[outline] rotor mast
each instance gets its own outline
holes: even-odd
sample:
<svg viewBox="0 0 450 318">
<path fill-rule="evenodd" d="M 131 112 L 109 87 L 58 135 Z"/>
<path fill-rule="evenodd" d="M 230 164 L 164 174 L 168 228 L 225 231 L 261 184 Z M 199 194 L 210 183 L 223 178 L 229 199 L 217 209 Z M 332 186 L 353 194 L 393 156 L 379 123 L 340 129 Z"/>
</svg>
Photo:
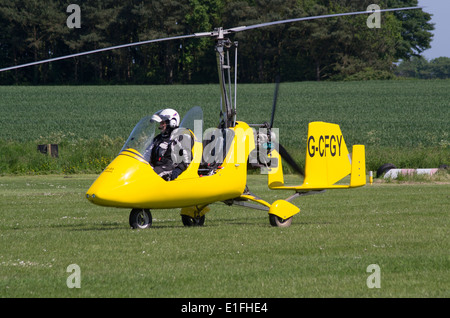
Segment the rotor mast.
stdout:
<svg viewBox="0 0 450 318">
<path fill-rule="evenodd" d="M 235 126 L 236 107 L 237 61 L 237 42 L 231 42 L 230 39 L 224 37 L 224 32 L 223 28 L 216 28 L 212 34 L 212 35 L 216 37 L 216 44 L 215 48 L 216 52 L 219 82 L 221 93 L 221 121 L 220 125 L 226 128 Z M 234 44 L 235 48 L 235 59 L 234 92 L 234 99 L 232 95 L 231 82 L 231 70 L 229 50 Z"/>
</svg>

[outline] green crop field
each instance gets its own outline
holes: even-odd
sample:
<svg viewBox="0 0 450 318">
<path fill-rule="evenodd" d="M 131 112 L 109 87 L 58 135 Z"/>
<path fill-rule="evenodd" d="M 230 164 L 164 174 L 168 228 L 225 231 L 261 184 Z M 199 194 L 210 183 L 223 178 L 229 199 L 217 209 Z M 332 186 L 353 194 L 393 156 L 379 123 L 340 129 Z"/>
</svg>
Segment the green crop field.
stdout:
<svg viewBox="0 0 450 318">
<path fill-rule="evenodd" d="M 118 152 L 131 131 L 140 118 L 162 108 L 169 107 L 177 109 L 182 115 L 193 106 L 202 106 L 204 113 L 204 127 L 216 127 L 219 119 L 219 90 L 217 85 L 177 85 L 173 86 L 112 86 L 0 87 L 0 149 L 2 156 L 0 163 L 0 174 L 47 173 L 99 173 Z M 306 146 L 307 124 L 311 121 L 326 121 L 339 124 L 350 150 L 353 144 L 366 144 L 367 170 L 375 170 L 384 163 L 391 162 L 401 168 L 431 168 L 450 163 L 450 80 L 420 81 L 325 82 L 281 83 L 274 125 L 279 129 L 281 142 L 300 163 L 304 162 Z M 250 123 L 260 123 L 270 121 L 274 84 L 244 84 L 238 86 L 238 119 Z M 60 145 L 60 158 L 51 161 L 36 152 L 36 144 L 56 143 Z"/>
</svg>

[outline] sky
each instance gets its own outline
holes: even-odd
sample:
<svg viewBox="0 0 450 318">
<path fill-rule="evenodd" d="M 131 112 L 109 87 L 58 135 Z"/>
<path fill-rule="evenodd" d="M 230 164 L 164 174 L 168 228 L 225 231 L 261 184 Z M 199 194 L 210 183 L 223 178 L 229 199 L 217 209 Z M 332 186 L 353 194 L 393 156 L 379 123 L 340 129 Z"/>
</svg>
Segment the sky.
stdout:
<svg viewBox="0 0 450 318">
<path fill-rule="evenodd" d="M 433 39 L 431 43 L 431 48 L 423 52 L 422 56 L 429 60 L 439 57 L 443 56 L 450 57 L 450 0 L 418 0 L 419 5 L 424 7 L 423 11 L 432 14 L 432 18 L 431 22 L 435 24 L 435 28 L 432 32 L 434 35 Z"/>
</svg>

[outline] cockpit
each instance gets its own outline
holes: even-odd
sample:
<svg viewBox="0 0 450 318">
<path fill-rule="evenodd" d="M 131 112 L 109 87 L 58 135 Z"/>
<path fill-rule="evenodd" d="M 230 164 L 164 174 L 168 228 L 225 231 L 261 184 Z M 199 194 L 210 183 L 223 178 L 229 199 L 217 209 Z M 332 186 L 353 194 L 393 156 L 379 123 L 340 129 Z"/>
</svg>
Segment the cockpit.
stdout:
<svg viewBox="0 0 450 318">
<path fill-rule="evenodd" d="M 137 152 L 148 162 L 150 159 L 150 154 L 149 149 L 153 142 L 155 137 L 159 132 L 158 128 L 159 126 L 159 122 L 152 120 L 152 116 L 146 116 L 140 120 L 131 133 L 129 137 L 120 152 L 130 149 Z M 189 135 L 201 140 L 203 127 L 203 113 L 201 107 L 197 106 L 190 109 L 183 118 L 179 126 L 172 134 L 183 135 L 190 131 Z"/>
<path fill-rule="evenodd" d="M 230 129 L 209 128 L 203 132 L 203 112 L 201 107 L 197 106 L 192 108 L 186 113 L 181 122 L 179 127 L 172 132 L 173 138 L 177 138 L 177 136 L 184 136 L 183 141 L 184 145 L 190 145 L 192 152 L 196 149 L 201 150 L 201 155 L 195 155 L 191 154 L 191 160 L 197 158 L 198 162 L 197 174 L 201 176 L 206 176 L 214 174 L 222 165 L 229 149 L 234 136 L 234 131 Z M 140 158 L 149 164 L 151 153 L 151 146 L 155 138 L 160 132 L 158 128 L 160 123 L 156 121 L 152 120 L 152 116 L 146 116 L 140 120 L 133 130 L 120 152 L 138 154 Z M 201 147 L 193 147 L 194 142 L 201 143 Z"/>
</svg>

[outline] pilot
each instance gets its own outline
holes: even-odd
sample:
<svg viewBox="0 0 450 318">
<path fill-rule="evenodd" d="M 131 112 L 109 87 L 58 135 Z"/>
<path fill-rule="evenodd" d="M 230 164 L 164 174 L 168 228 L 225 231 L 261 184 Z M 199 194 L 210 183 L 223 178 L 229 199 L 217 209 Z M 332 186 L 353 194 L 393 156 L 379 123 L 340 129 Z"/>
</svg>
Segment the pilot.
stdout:
<svg viewBox="0 0 450 318">
<path fill-rule="evenodd" d="M 150 158 L 149 162 L 157 174 L 164 179 L 168 181 L 176 179 L 184 170 L 186 170 L 191 160 L 191 143 L 188 139 L 183 141 L 183 138 L 189 139 L 190 136 L 187 136 L 176 132 L 176 128 L 178 128 L 180 123 L 180 117 L 177 111 L 169 108 L 156 112 L 151 118 L 152 121 L 159 123 L 159 129 L 161 133 L 155 137 L 152 144 L 148 150 L 150 153 Z M 189 145 L 185 145 L 187 141 Z"/>
</svg>

